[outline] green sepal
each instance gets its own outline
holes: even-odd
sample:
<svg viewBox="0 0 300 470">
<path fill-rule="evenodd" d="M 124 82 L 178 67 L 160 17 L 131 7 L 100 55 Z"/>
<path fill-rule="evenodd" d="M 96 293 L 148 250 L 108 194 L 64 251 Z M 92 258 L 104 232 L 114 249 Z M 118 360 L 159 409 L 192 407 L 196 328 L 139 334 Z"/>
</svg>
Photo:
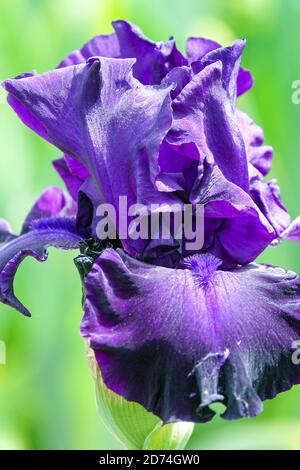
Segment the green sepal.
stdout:
<svg viewBox="0 0 300 470">
<path fill-rule="evenodd" d="M 102 379 L 100 371 L 95 359 L 93 351 L 88 349 L 88 360 L 95 380 L 97 404 L 100 415 L 104 423 L 109 430 L 122 444 L 126 449 L 135 450 L 183 450 L 193 431 L 194 423 L 180 422 L 165 424 L 159 418 L 136 402 L 130 402 L 107 388 Z"/>
</svg>

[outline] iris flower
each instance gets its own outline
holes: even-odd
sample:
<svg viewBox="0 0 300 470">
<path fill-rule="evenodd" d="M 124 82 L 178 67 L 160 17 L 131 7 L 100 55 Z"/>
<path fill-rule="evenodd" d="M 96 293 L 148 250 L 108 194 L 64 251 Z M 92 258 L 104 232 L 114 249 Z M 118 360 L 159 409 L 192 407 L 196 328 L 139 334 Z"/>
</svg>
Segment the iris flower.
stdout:
<svg viewBox="0 0 300 470">
<path fill-rule="evenodd" d="M 81 250 L 75 261 L 81 275 L 84 291 L 81 334 L 90 344 L 107 388 L 128 400 L 137 402 L 167 423 L 179 421 L 206 422 L 214 416 L 211 403 L 218 402 L 225 404 L 224 419 L 255 417 L 263 408 L 262 402 L 300 382 L 300 366 L 292 362 L 293 344 L 300 338 L 300 280 L 296 274 L 279 267 L 258 264 L 254 261 L 268 246 L 286 238 L 300 241 L 299 219 L 293 222 L 281 201 L 276 181 L 266 179 L 272 163 L 272 148 L 264 144 L 263 132 L 248 116 L 237 108 L 237 97 L 251 89 L 253 81 L 250 72 L 240 67 L 245 40 L 236 40 L 230 47 L 222 47 L 213 41 L 195 37 L 187 39 L 185 56 L 177 49 L 174 39 L 157 43 L 147 39 L 136 26 L 124 21 L 115 21 L 113 25 L 115 33 L 95 37 L 80 50 L 74 51 L 55 69 L 43 74 L 27 73 L 4 82 L 9 104 L 23 122 L 37 134 L 58 148 L 63 155 L 53 163 L 68 189 L 68 194 L 57 188 L 48 188 L 42 194 L 26 219 L 20 236 L 12 234 L 6 221 L 0 223 L 0 299 L 26 315 L 31 315 L 14 294 L 13 281 L 18 265 L 28 254 L 40 261 L 45 261 L 48 246 Z M 119 196 L 126 196 L 129 204 L 142 204 L 151 212 L 151 204 L 169 205 L 200 204 L 204 205 L 204 245 L 196 252 L 186 253 L 177 237 L 140 240 L 118 238 L 104 242 L 96 238 L 97 208 L 102 203 L 110 204 L 119 212 Z"/>
</svg>

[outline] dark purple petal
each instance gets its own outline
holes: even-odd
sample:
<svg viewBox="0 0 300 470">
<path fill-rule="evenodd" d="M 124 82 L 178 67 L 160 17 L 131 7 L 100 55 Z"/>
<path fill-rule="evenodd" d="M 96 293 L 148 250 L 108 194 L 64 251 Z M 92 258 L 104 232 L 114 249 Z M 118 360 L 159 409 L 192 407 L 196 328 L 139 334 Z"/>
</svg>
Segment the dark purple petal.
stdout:
<svg viewBox="0 0 300 470">
<path fill-rule="evenodd" d="M 155 88 L 142 86 L 132 78 L 131 69 L 134 61 L 130 59 L 118 60 L 101 58 L 87 64 L 60 69 L 44 74 L 22 79 L 5 81 L 5 88 L 26 106 L 26 111 L 38 119 L 50 141 L 82 163 L 96 182 L 100 197 L 105 192 L 110 192 L 118 185 L 116 171 L 123 175 L 126 164 L 126 173 L 120 182 L 122 189 L 127 179 L 127 171 L 133 172 L 132 164 L 142 164 L 142 158 L 136 163 L 137 155 L 141 150 L 151 148 L 153 155 L 148 155 L 150 170 L 155 177 L 158 172 L 157 155 L 159 145 L 172 121 L 169 91 L 167 87 Z M 113 184 L 108 184 L 112 176 L 114 176 Z M 110 202 L 111 197 L 106 197 L 105 201 Z M 106 190 L 100 183 L 105 182 Z M 127 194 L 126 190 L 121 194 Z"/>
<path fill-rule="evenodd" d="M 247 191 L 249 187 L 248 165 L 244 142 L 238 127 L 234 112 L 227 92 L 224 88 L 228 72 L 224 75 L 221 60 L 207 66 L 199 73 L 192 78 L 191 82 L 187 85 L 173 102 L 174 118 L 172 129 L 168 135 L 169 142 L 177 144 L 189 142 L 196 142 L 203 154 L 218 165 L 226 178 Z"/>
<path fill-rule="evenodd" d="M 77 177 L 71 174 L 71 173 L 66 162 L 64 157 L 62 157 L 52 162 L 55 169 L 60 176 L 64 182 L 67 189 L 74 201 L 78 200 L 77 199 L 78 193 L 83 182 Z"/>
<path fill-rule="evenodd" d="M 300 336 L 300 281 L 296 274 L 280 268 L 253 264 L 227 272 L 217 270 L 220 263 L 215 257 L 208 255 L 198 255 L 186 260 L 185 269 L 172 270 L 141 263 L 118 251 L 107 249 L 100 256 L 86 279 L 86 291 L 85 312 L 81 327 L 81 335 L 88 338 L 95 353 L 104 381 L 109 388 L 127 399 L 138 402 L 161 418 L 164 422 L 183 421 L 205 422 L 211 419 L 215 413 L 209 407 L 214 402 L 222 402 L 227 406 L 222 418 L 231 419 L 255 416 L 262 411 L 262 400 L 270 398 L 300 382 L 300 367 L 292 363 L 293 343 Z"/>
<path fill-rule="evenodd" d="M 35 203 L 32 208 L 25 220 L 22 227 L 22 233 L 28 232 L 31 228 L 31 224 L 38 219 L 54 217 L 75 217 L 76 215 L 77 207 L 73 200 L 61 188 L 55 187 L 49 187 L 44 190 Z"/>
<path fill-rule="evenodd" d="M 138 27 L 125 21 L 120 20 L 112 23 L 118 37 L 120 48 L 120 56 L 123 58 L 136 58 L 136 62 L 133 69 L 134 75 L 138 80 L 144 84 L 160 84 L 164 76 L 173 68 L 179 66 L 187 65 L 187 60 L 178 50 L 173 39 L 166 42 L 154 42 L 147 38 Z"/>
<path fill-rule="evenodd" d="M 73 52 L 58 65 L 62 67 L 83 63 L 91 57 L 97 56 L 111 58 L 135 58 L 136 62 L 133 69 L 134 76 L 141 82 L 145 84 L 160 84 L 164 76 L 175 67 L 179 67 L 187 65 L 188 61 L 179 51 L 176 47 L 175 42 L 172 38 L 166 42 L 155 42 L 146 37 L 138 27 L 126 21 L 121 20 L 112 22 L 115 32 L 109 35 L 100 35 L 95 37 L 90 41 L 81 49 Z"/>
<path fill-rule="evenodd" d="M 42 219 L 31 222 L 31 230 L 18 237 L 15 237 L 6 243 L 0 244 L 0 300 L 16 309 L 25 315 L 30 316 L 29 312 L 15 296 L 13 286 L 14 277 L 19 265 L 25 257 L 31 256 L 40 261 L 45 261 L 47 257 L 47 247 L 52 246 L 63 249 L 77 249 L 82 238 L 77 232 L 74 219 L 66 218 L 51 218 L 49 219 Z"/>
<path fill-rule="evenodd" d="M 99 35 L 93 38 L 87 43 L 83 47 L 81 50 L 75 50 L 60 63 L 58 67 L 60 68 L 63 67 L 83 63 L 89 58 L 94 56 L 98 56 L 112 58 L 116 58 L 120 57 L 120 52 L 119 43 L 116 35 L 117 34 L 113 33 L 109 35 Z"/>
<path fill-rule="evenodd" d="M 81 188 L 93 202 L 95 209 L 100 202 L 112 203 L 118 209 L 120 194 L 128 197 L 128 205 L 136 203 L 147 204 L 173 202 L 175 197 L 159 194 L 154 185 L 160 170 L 158 162 L 160 144 L 171 126 L 172 120 L 170 89 L 165 86 L 144 86 L 132 77 L 133 59 L 114 59 L 98 58 L 85 64 L 63 68 L 45 74 L 17 80 L 9 80 L 4 84 L 7 90 L 23 103 L 28 114 L 34 116 L 43 128 L 49 140 L 67 154 L 78 160 L 87 169 L 89 176 Z"/>
<path fill-rule="evenodd" d="M 253 86 L 254 81 L 250 71 L 246 69 L 240 68 L 239 71 L 237 79 L 237 96 L 240 96 L 250 90 Z"/>
<path fill-rule="evenodd" d="M 225 265 L 229 264 L 246 264 L 255 260 L 258 255 L 269 245 L 276 235 L 273 228 L 266 218 L 253 201 L 249 195 L 236 185 L 226 180 L 219 169 L 215 166 L 205 164 L 203 174 L 198 186 L 196 182 L 190 197 L 190 201 L 194 204 L 204 204 L 205 227 L 211 218 L 214 225 L 208 225 L 205 235 L 206 244 L 204 250 L 214 254 L 222 259 L 226 260 Z M 215 221 L 220 221 L 217 225 Z M 211 235 L 209 231 L 211 228 Z"/>
<path fill-rule="evenodd" d="M 65 155 L 59 159 L 53 161 L 53 165 L 56 170 L 63 180 L 70 194 L 76 202 L 78 198 L 78 193 L 83 184 L 87 179 L 89 175 L 86 169 L 79 161 L 68 155 Z"/>
<path fill-rule="evenodd" d="M 165 191 L 169 192 L 176 191 L 183 191 L 188 195 L 193 187 L 198 170 L 200 159 L 199 151 L 197 147 L 193 142 L 179 145 L 173 145 L 164 140 L 160 147 L 159 156 L 159 162 L 160 172 L 156 180 L 156 187 L 161 191 Z"/>
</svg>

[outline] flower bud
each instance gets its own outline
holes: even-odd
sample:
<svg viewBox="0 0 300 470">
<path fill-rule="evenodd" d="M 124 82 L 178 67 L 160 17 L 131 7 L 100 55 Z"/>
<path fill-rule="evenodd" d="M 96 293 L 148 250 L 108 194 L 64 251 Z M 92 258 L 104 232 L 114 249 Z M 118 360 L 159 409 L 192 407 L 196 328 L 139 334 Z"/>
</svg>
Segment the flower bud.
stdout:
<svg viewBox="0 0 300 470">
<path fill-rule="evenodd" d="M 128 401 L 119 395 L 108 389 L 102 380 L 101 373 L 92 350 L 88 348 L 88 361 L 92 371 L 96 386 L 96 395 L 98 408 L 101 418 L 108 429 L 123 445 L 126 449 L 135 450 L 183 450 L 193 432 L 194 424 L 187 422 L 180 422 L 165 424 L 156 416 L 148 411 L 138 403 Z"/>
</svg>

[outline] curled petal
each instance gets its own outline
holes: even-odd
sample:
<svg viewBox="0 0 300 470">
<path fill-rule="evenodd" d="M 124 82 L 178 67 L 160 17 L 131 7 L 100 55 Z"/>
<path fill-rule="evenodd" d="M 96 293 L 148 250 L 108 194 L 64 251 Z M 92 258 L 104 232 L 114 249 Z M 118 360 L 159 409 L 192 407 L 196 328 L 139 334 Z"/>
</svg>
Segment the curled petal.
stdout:
<svg viewBox="0 0 300 470">
<path fill-rule="evenodd" d="M 168 135 L 169 142 L 177 144 L 191 142 L 196 142 L 203 154 L 218 165 L 226 178 L 247 191 L 249 187 L 248 166 L 245 145 L 237 124 L 228 93 L 223 87 L 227 79 L 223 72 L 223 66 L 221 60 L 207 66 L 191 80 L 173 102 L 174 120 L 172 128 Z"/>
<path fill-rule="evenodd" d="M 200 157 L 198 148 L 193 142 L 180 145 L 173 145 L 164 140 L 160 147 L 159 154 L 159 161 L 160 173 L 156 180 L 156 187 L 161 191 L 183 191 L 187 194 L 189 194 L 193 186 L 198 173 L 198 169 L 200 164 Z"/>
<path fill-rule="evenodd" d="M 235 41 L 232 47 L 226 48 L 222 48 L 222 46 L 214 41 L 208 39 L 196 37 L 190 37 L 186 42 L 186 50 L 188 58 L 196 73 L 203 67 L 203 63 L 218 60 L 222 60 L 222 55 L 226 60 L 226 55 L 232 56 L 232 49 L 238 49 L 242 45 L 241 53 L 244 46 L 244 41 Z M 249 71 L 240 67 L 237 67 L 237 73 L 235 77 L 237 90 L 236 91 L 238 97 L 253 87 L 253 77 Z M 212 54 L 209 54 L 213 51 L 216 51 Z M 199 63 L 192 64 L 197 61 Z M 230 65 L 230 58 L 229 63 Z"/>
<path fill-rule="evenodd" d="M 26 108 L 26 115 L 20 115 L 30 125 L 33 120 L 37 120 L 48 140 L 65 152 L 81 162 L 91 176 L 99 201 L 114 203 L 119 194 L 129 194 L 130 202 L 137 202 L 137 186 L 140 177 L 154 180 L 159 171 L 158 162 L 158 151 L 159 145 L 172 123 L 170 89 L 164 86 L 158 87 L 143 86 L 133 78 L 131 70 L 134 63 L 132 59 L 119 60 L 100 58 L 85 64 L 60 69 L 40 75 L 6 81 L 5 86 L 11 95 Z M 129 184 L 128 173 L 134 181 Z"/>
<path fill-rule="evenodd" d="M 49 187 L 44 190 L 35 203 L 26 218 L 23 224 L 22 229 L 22 233 L 29 231 L 33 222 L 39 219 L 55 217 L 75 217 L 76 215 L 77 206 L 67 193 L 60 188 L 56 187 Z"/>
<path fill-rule="evenodd" d="M 166 42 L 154 42 L 147 38 L 138 27 L 125 21 L 119 20 L 112 23 L 119 41 L 120 49 L 120 57 L 125 58 L 136 57 L 136 62 L 134 66 L 134 75 L 138 80 L 144 84 L 160 84 L 164 76 L 174 67 L 187 65 L 187 61 L 176 47 L 175 42 L 172 38 Z"/>
<path fill-rule="evenodd" d="M 157 86 L 144 86 L 132 76 L 133 59 L 120 59 L 94 58 L 87 63 L 58 69 L 45 74 L 5 81 L 6 90 L 22 105 L 21 118 L 30 125 L 37 120 L 48 140 L 66 153 L 65 159 L 56 165 L 67 180 L 74 197 L 79 188 L 92 201 L 95 211 L 100 202 L 110 203 L 119 211 L 119 196 L 127 196 L 128 206 L 138 203 L 146 205 L 172 203 L 177 197 L 161 194 L 155 187 L 156 178 L 159 173 L 159 147 L 172 123 L 170 88 L 165 85 Z M 74 159 L 80 163 L 80 171 L 74 170 Z M 82 167 L 87 172 L 82 177 Z M 76 175 L 75 187 L 73 175 Z M 84 179 L 84 185 L 78 185 Z M 22 113 L 25 107 L 26 114 Z"/>
<path fill-rule="evenodd" d="M 107 249 L 100 256 L 86 279 L 86 291 L 85 312 L 81 327 L 82 336 L 89 338 L 105 383 L 110 389 L 129 400 L 138 402 L 161 418 L 164 422 L 185 421 L 205 422 L 211 419 L 215 413 L 209 407 L 215 401 L 224 403 L 226 410 L 222 415 L 226 420 L 254 416 L 262 411 L 262 400 L 273 397 L 300 381 L 300 368 L 292 362 L 293 342 L 300 337 L 300 281 L 294 273 L 278 268 L 253 264 L 230 271 L 217 271 L 219 261 L 209 255 L 198 255 L 188 260 L 184 269 L 172 270 L 141 263 L 118 251 Z"/>
<path fill-rule="evenodd" d="M 237 93 L 237 80 L 239 72 L 242 54 L 246 44 L 246 40 L 237 40 L 229 47 L 222 47 L 214 50 L 208 53 L 201 59 L 199 64 L 196 62 L 193 66 L 194 71 L 197 72 L 198 67 L 200 70 L 208 65 L 217 61 L 221 61 L 223 66 L 222 80 L 224 89 L 226 90 L 231 101 L 234 105 L 236 99 Z"/>
<path fill-rule="evenodd" d="M 64 218 L 51 218 L 49 219 L 41 219 L 30 223 L 31 230 L 18 237 L 15 237 L 6 243 L 1 244 L 0 249 L 0 300 L 16 309 L 25 315 L 30 316 L 29 312 L 16 297 L 14 293 L 13 284 L 14 278 L 19 265 L 25 257 L 31 256 L 40 261 L 45 261 L 47 257 L 47 247 L 54 246 L 63 249 L 77 249 L 82 238 L 77 232 L 74 219 Z"/>
<path fill-rule="evenodd" d="M 133 68 L 134 75 L 138 80 L 144 84 L 160 84 L 165 75 L 175 67 L 179 67 L 187 65 L 188 61 L 179 51 L 176 47 L 175 42 L 172 38 L 166 42 L 155 42 L 146 37 L 138 27 L 130 23 L 122 20 L 112 22 L 115 32 L 109 35 L 100 35 L 95 37 L 90 41 L 80 50 L 73 51 L 69 56 L 60 63 L 59 67 L 63 67 L 83 63 L 91 57 L 95 56 L 111 58 L 135 58 L 136 62 Z"/>
</svg>

